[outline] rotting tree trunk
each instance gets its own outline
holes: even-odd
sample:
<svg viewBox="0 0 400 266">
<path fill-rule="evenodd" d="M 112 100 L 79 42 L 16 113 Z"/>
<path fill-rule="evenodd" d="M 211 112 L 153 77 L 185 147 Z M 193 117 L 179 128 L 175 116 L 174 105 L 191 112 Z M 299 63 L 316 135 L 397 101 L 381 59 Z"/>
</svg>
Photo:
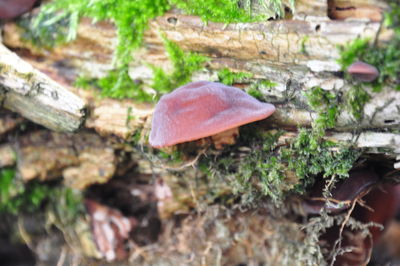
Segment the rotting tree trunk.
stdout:
<svg viewBox="0 0 400 266">
<path fill-rule="evenodd" d="M 275 87 L 261 90 L 266 99 L 278 106 L 277 111 L 270 120 L 279 127 L 292 128 L 299 126 L 310 126 L 316 115 L 309 108 L 303 92 L 314 86 L 319 86 L 324 89 L 345 92 L 352 86 L 336 74 L 341 70 L 337 61 L 339 54 L 337 47 L 357 38 L 374 38 L 378 44 L 388 41 L 392 35 L 391 31 L 381 26 L 382 13 L 387 7 L 384 1 L 363 1 L 297 1 L 296 12 L 292 20 L 282 20 L 247 24 L 243 23 L 238 24 L 204 23 L 198 17 L 183 15 L 178 12 L 171 12 L 150 22 L 149 29 L 146 33 L 144 47 L 136 51 L 129 71 L 132 79 L 141 81 L 148 85 L 153 74 L 148 63 L 170 69 L 170 64 L 164 50 L 160 32 L 186 50 L 200 53 L 211 58 L 206 71 L 196 72 L 192 80 L 216 80 L 217 70 L 226 67 L 236 72 L 242 71 L 254 74 L 242 86 L 258 80 L 269 80 L 276 83 Z M 97 77 L 102 77 L 111 69 L 112 53 L 115 42 L 115 29 L 111 24 L 103 23 L 92 24 L 90 20 L 83 20 L 80 25 L 77 40 L 70 44 L 55 48 L 52 52 L 45 55 L 21 40 L 18 28 L 13 24 L 8 24 L 4 29 L 4 43 L 15 49 L 28 49 L 32 54 L 25 54 L 25 60 L 62 82 L 70 83 L 80 74 Z M 353 132 L 357 127 L 357 135 L 339 134 L 341 140 L 350 140 L 361 134 L 370 141 L 359 146 L 377 150 L 381 148 L 394 158 L 399 152 L 399 134 L 389 132 L 400 126 L 399 111 L 400 94 L 389 88 L 385 88 L 379 93 L 374 93 L 372 98 L 364 107 L 364 114 L 361 121 L 357 121 L 346 110 L 341 113 L 331 135 L 335 138 L 335 131 Z M 95 129 L 102 134 L 115 135 L 125 138 L 135 131 L 135 127 L 142 124 L 151 113 L 152 106 L 139 106 L 133 101 L 94 100 L 90 95 L 88 101 L 93 109 L 86 125 Z M 128 109 L 140 112 L 132 120 L 128 119 Z M 389 144 L 379 141 L 382 137 L 394 140 Z M 354 13 L 343 12 L 352 9 Z M 83 96 L 88 93 L 80 92 Z"/>
<path fill-rule="evenodd" d="M 138 79 L 148 85 L 153 75 L 148 63 L 170 69 L 171 65 L 165 53 L 160 32 L 186 50 L 200 53 L 211 58 L 205 70 L 195 73 L 193 80 L 217 80 L 217 70 L 226 67 L 233 71 L 251 72 L 253 76 L 237 86 L 242 87 L 261 80 L 271 80 L 279 85 L 272 88 L 260 88 L 266 99 L 278 106 L 277 111 L 266 123 L 272 123 L 275 128 L 285 128 L 289 131 L 280 138 L 281 142 L 296 137 L 296 126 L 309 127 L 317 115 L 309 108 L 303 92 L 314 86 L 319 86 L 326 90 L 346 92 L 351 85 L 337 75 L 341 69 L 336 61 L 339 56 L 337 45 L 343 45 L 358 37 L 375 39 L 379 45 L 391 39 L 391 31 L 381 27 L 382 12 L 386 7 L 385 2 L 376 0 L 340 1 L 314 1 L 298 0 L 293 20 L 282 20 L 248 24 L 203 23 L 198 17 L 183 15 L 175 10 L 150 22 L 143 47 L 136 52 L 129 71 L 133 80 Z M 24 180 L 37 178 L 46 179 L 63 176 L 66 186 L 82 189 L 93 183 L 104 182 L 124 169 L 131 169 L 132 165 L 120 162 L 116 155 L 119 151 L 132 152 L 118 140 L 128 140 L 138 128 L 148 132 L 154 105 L 138 103 L 133 100 L 99 99 L 94 93 L 71 88 L 81 99 L 66 91 L 47 77 L 30 68 L 29 73 L 34 73 L 33 77 L 26 77 L 15 64 L 7 60 L 1 64 L 8 64 L 16 68 L 14 72 L 3 68 L 0 74 L 9 81 L 13 73 L 17 82 L 9 84 L 5 81 L 4 106 L 20 113 L 28 119 L 57 131 L 74 131 L 83 121 L 83 103 L 88 105 L 89 113 L 84 125 L 88 129 L 94 129 L 101 137 L 85 129 L 75 135 L 42 131 L 31 132 L 0 147 L 2 158 L 0 164 L 4 166 L 16 163 Z M 72 43 L 55 48 L 52 52 L 39 51 L 22 40 L 18 28 L 12 23 L 5 25 L 3 42 L 9 47 L 20 53 L 20 57 L 55 80 L 69 88 L 77 76 L 82 73 L 89 76 L 102 77 L 110 70 L 115 40 L 115 28 L 109 23 L 93 23 L 86 19 L 81 22 L 77 40 Z M 340 114 L 336 127 L 325 136 L 330 140 L 351 142 L 368 153 L 388 155 L 391 160 L 400 154 L 400 134 L 396 130 L 400 125 L 400 93 L 385 87 L 365 105 L 362 120 L 357 122 L 346 110 Z M 284 220 L 265 222 L 264 214 L 234 214 L 239 220 L 225 218 L 225 223 L 212 228 L 209 239 L 216 242 L 224 240 L 215 238 L 219 226 L 232 235 L 236 227 L 246 227 L 253 223 L 264 225 L 254 234 L 281 237 L 291 233 L 276 232 L 270 224 L 284 224 L 296 234 L 296 247 L 301 247 L 303 234 L 298 225 Z M 174 213 L 186 213 L 205 192 L 207 186 L 196 187 L 190 182 L 190 192 L 184 191 L 171 202 L 165 204 L 165 217 Z M 135 154 L 132 159 L 138 160 L 139 172 L 147 177 L 154 175 L 175 181 L 168 183 L 174 191 L 173 184 L 178 177 L 172 175 L 160 164 L 151 170 L 150 162 Z M 178 243 L 190 242 L 192 227 L 201 228 L 209 217 L 198 217 L 185 221 Z M 247 244 L 256 239 L 250 234 L 237 241 L 219 246 L 230 245 L 228 252 L 234 253 L 239 250 L 250 258 L 253 251 Z M 21 122 L 22 118 L 9 122 L 7 112 L 0 121 L 4 122 L 3 136 Z M 222 251 L 199 242 L 199 250 L 211 250 L 215 257 L 221 256 Z M 31 91 L 36 83 L 44 80 L 50 85 L 43 90 Z M 132 194 L 141 192 L 140 184 L 127 189 Z M 137 252 L 152 258 L 148 249 L 137 248 Z M 21 64 L 25 64 L 5 49 L 4 54 L 10 55 Z M 40 108 L 37 115 L 30 109 L 33 105 Z M 267 252 L 277 252 L 276 257 L 282 256 L 276 247 Z M 191 177 L 195 175 L 190 167 L 185 174 Z M 54 90 L 62 97 L 55 101 Z M 211 265 L 208 255 L 200 255 Z M 164 238 L 159 241 L 169 244 L 173 241 L 168 240 Z M 165 230 L 173 233 L 173 224 Z M 184 255 L 188 250 L 178 250 Z M 199 229 L 199 235 L 204 233 Z"/>
</svg>

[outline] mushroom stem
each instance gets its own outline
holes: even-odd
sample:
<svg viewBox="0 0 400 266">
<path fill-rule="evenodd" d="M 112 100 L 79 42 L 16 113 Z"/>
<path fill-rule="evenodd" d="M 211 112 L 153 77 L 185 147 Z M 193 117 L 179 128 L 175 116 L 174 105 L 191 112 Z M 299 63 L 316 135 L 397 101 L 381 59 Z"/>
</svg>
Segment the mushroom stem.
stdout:
<svg viewBox="0 0 400 266">
<path fill-rule="evenodd" d="M 211 136 L 211 139 L 213 143 L 215 148 L 219 150 L 219 149 L 223 149 L 223 146 L 226 145 L 232 145 L 236 143 L 236 139 L 238 138 L 239 134 L 239 128 L 237 127 L 230 129 Z"/>
</svg>

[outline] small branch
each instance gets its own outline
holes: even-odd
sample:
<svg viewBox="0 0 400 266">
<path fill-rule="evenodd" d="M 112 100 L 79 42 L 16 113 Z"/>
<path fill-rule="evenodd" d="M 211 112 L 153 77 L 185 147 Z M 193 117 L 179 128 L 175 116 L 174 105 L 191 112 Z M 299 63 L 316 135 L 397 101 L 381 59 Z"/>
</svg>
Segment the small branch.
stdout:
<svg viewBox="0 0 400 266">
<path fill-rule="evenodd" d="M 76 131 L 83 123 L 85 116 L 85 104 L 83 100 L 44 74 L 35 69 L 28 63 L 23 60 L 4 46 L 0 44 L 0 91 L 2 95 L 2 105 L 8 109 L 19 113 L 26 118 L 46 127 L 53 130 L 71 132 Z"/>
</svg>

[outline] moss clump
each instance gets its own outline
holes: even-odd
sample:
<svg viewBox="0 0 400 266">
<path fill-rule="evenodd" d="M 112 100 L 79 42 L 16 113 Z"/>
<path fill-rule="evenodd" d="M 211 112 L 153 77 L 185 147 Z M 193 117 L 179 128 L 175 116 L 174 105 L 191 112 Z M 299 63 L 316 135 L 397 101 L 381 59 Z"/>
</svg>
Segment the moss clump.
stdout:
<svg viewBox="0 0 400 266">
<path fill-rule="evenodd" d="M 220 190 L 225 191 L 226 186 L 230 188 L 234 197 L 240 198 L 240 204 L 244 206 L 252 205 L 256 204 L 263 197 L 268 196 L 277 206 L 281 203 L 285 191 L 289 190 L 291 185 L 285 179 L 284 171 L 282 162 L 278 158 L 278 153 L 275 153 L 278 138 L 284 132 L 269 133 L 263 134 L 256 129 L 251 125 L 241 127 L 241 132 L 238 144 L 226 148 L 222 154 L 216 155 L 209 155 L 201 159 L 199 168 L 207 174 L 209 187 L 208 196 L 214 197 L 218 197 L 222 194 Z M 240 143 L 247 144 L 244 150 Z M 224 199 L 228 202 L 232 200 L 229 197 Z M 224 187 L 219 184 L 226 184 Z"/>
<path fill-rule="evenodd" d="M 311 130 L 301 129 L 298 134 L 295 140 L 290 144 L 289 148 L 282 149 L 281 154 L 281 158 L 287 162 L 288 169 L 295 172 L 300 182 L 296 185 L 295 190 L 298 192 L 305 192 L 306 188 L 314 183 L 316 176 L 344 178 L 348 177 L 348 173 L 359 155 L 359 152 L 349 147 L 342 145 L 338 145 L 332 142 L 323 139 Z"/>
<path fill-rule="evenodd" d="M 203 66 L 206 61 L 210 60 L 206 57 L 195 53 L 189 52 L 185 52 L 175 43 L 169 40 L 164 37 L 164 45 L 169 58 L 172 64 L 173 68 L 172 73 L 166 73 L 163 69 L 156 66 L 152 66 L 154 73 L 153 81 L 151 86 L 157 93 L 156 99 L 158 98 L 163 94 L 167 93 L 178 87 L 183 85 L 191 81 L 192 74 L 196 71 L 200 70 Z"/>
<path fill-rule="evenodd" d="M 262 197 L 269 197 L 276 206 L 282 204 L 285 197 L 291 193 L 304 193 L 308 187 L 314 183 L 316 177 L 333 178 L 346 178 L 350 169 L 359 156 L 359 152 L 350 146 L 340 145 L 324 139 L 326 130 L 335 126 L 338 113 L 340 109 L 340 97 L 334 93 L 316 87 L 311 89 L 306 95 L 313 110 L 317 112 L 317 117 L 313 123 L 311 129 L 300 129 L 296 138 L 286 145 L 278 144 L 278 140 L 284 132 L 262 133 L 251 125 L 241 127 L 241 134 L 237 144 L 226 148 L 222 154 L 202 158 L 200 168 L 207 174 L 211 188 L 209 193 L 214 196 L 222 193 L 217 192 L 222 186 L 222 191 L 227 188 L 218 184 L 225 184 L 232 189 L 234 196 L 240 199 L 242 205 L 256 204 Z"/>
<path fill-rule="evenodd" d="M 333 148 L 339 146 L 334 143 L 323 139 L 325 135 L 326 130 L 335 127 L 337 117 L 341 108 L 340 101 L 340 96 L 333 92 L 326 91 L 319 87 L 313 87 L 306 94 L 310 107 L 317 112 L 317 118 L 313 121 L 311 130 L 304 129 L 300 129 L 297 137 L 290 145 L 290 149 L 282 149 L 282 156 L 288 163 L 288 168 L 295 172 L 297 177 L 302 181 L 300 186 L 296 187 L 299 191 L 303 191 L 307 186 L 314 183 L 314 177 L 318 175 L 325 177 L 335 176 L 341 178 L 348 177 L 348 172 L 359 155 L 359 153 L 350 147 L 342 146 L 335 152 Z M 293 161 L 291 158 L 297 158 Z"/>
<path fill-rule="evenodd" d="M 372 44 L 370 44 L 368 39 L 357 39 L 351 42 L 348 46 L 340 48 L 341 52 L 341 56 L 339 62 L 344 70 L 352 63 L 356 61 L 362 61 L 377 67 L 380 73 L 379 78 L 370 84 L 375 92 L 379 92 L 385 84 L 397 90 L 400 90 L 400 84 L 398 80 L 398 77 L 400 73 L 400 51 L 398 48 L 400 45 L 400 34 L 396 34 L 390 42 L 381 47 L 377 47 Z M 368 86 L 366 83 L 354 81 L 353 82 L 362 86 Z M 351 79 L 348 75 L 347 79 Z"/>
<path fill-rule="evenodd" d="M 6 168 L 0 169 L 0 213 L 10 213 L 16 215 L 22 212 L 33 213 L 42 210 L 47 207 L 52 207 L 56 209 L 62 204 L 63 206 L 62 211 L 66 213 L 67 216 L 63 215 L 63 218 L 73 220 L 83 209 L 80 194 L 70 189 L 52 184 L 53 185 L 32 181 L 28 183 L 24 183 L 16 178 L 14 169 Z"/>
<path fill-rule="evenodd" d="M 92 18 L 96 21 L 109 20 L 115 23 L 117 30 L 118 42 L 115 53 L 117 66 L 128 64 L 132 59 L 131 54 L 133 50 L 139 47 L 142 42 L 144 31 L 146 30 L 149 20 L 162 15 L 173 6 L 183 9 L 186 13 L 199 16 L 205 21 L 211 21 L 228 23 L 237 22 L 249 22 L 264 19 L 264 16 L 253 16 L 250 10 L 251 6 L 250 2 L 245 2 L 246 9 L 239 0 L 137 0 L 130 1 L 120 0 L 90 1 L 92 0 L 55 0 L 41 7 L 41 11 L 37 17 L 33 21 L 27 20 L 22 20 L 20 24 L 26 30 L 25 37 L 37 45 L 48 47 L 66 41 L 71 41 L 76 37 L 78 24 L 81 17 L 88 17 Z M 283 12 L 283 3 L 279 0 L 273 0 L 268 3 L 267 7 L 276 12 L 278 16 L 282 16 Z M 264 5 L 265 1 L 258 1 Z M 295 1 L 291 1 L 292 7 Z"/>
<path fill-rule="evenodd" d="M 74 39 L 76 35 L 79 19 L 84 16 L 92 18 L 96 21 L 109 20 L 115 23 L 117 30 L 118 42 L 115 53 L 117 66 L 124 65 L 130 62 L 132 58 L 131 55 L 132 50 L 139 47 L 143 39 L 143 34 L 147 26 L 149 20 L 165 13 L 170 7 L 167 0 L 138 0 L 134 1 L 116 0 L 95 1 L 87 0 L 55 0 L 43 6 L 40 13 L 34 23 L 38 26 L 43 25 L 52 26 L 56 21 L 57 16 L 68 17 L 71 21 L 69 24 L 69 39 Z M 56 12 L 61 11 L 61 13 Z"/>
<path fill-rule="evenodd" d="M 278 84 L 269 80 L 261 80 L 250 85 L 247 89 L 247 93 L 252 96 L 258 99 L 259 100 L 264 101 L 266 100 L 264 95 L 261 90 L 262 89 L 270 89 L 276 87 Z"/>
<path fill-rule="evenodd" d="M 135 81 L 131 79 L 128 73 L 128 66 L 125 66 L 118 69 L 109 72 L 107 76 L 98 79 L 85 77 L 78 77 L 74 84 L 77 87 L 88 89 L 90 88 L 94 88 L 99 90 L 101 96 L 106 97 L 120 99 L 125 98 L 129 98 L 136 99 L 139 101 L 152 101 L 153 97 L 147 92 L 143 88 L 143 84 L 139 81 Z"/>
<path fill-rule="evenodd" d="M 227 68 L 222 68 L 224 69 L 219 70 L 217 74 L 218 76 L 219 82 L 220 82 L 227 85 L 231 85 L 237 82 L 242 82 L 252 77 L 253 75 L 252 73 L 240 72 L 233 72 Z"/>
<path fill-rule="evenodd" d="M 22 36 L 23 40 L 31 42 L 35 47 L 43 47 L 49 49 L 61 44 L 66 43 L 75 39 L 76 34 L 76 30 L 74 25 L 76 22 L 76 17 L 72 17 L 67 13 L 62 13 L 56 16 L 54 14 L 47 12 L 42 12 L 40 19 L 34 16 L 23 16 L 20 20 L 16 21 L 18 26 L 23 29 Z"/>
<path fill-rule="evenodd" d="M 325 134 L 325 130 L 331 128 L 335 126 L 338 114 L 339 108 L 339 98 L 337 94 L 333 92 L 326 91 L 319 87 L 314 87 L 309 90 L 306 94 L 307 99 L 310 106 L 313 110 L 317 112 L 317 118 L 313 122 L 312 129 L 313 127 L 313 134 L 317 137 L 321 137 Z"/>
<path fill-rule="evenodd" d="M 344 96 L 346 109 L 349 110 L 355 119 L 359 120 L 362 118 L 364 106 L 370 99 L 371 97 L 365 90 L 362 86 L 358 85 L 354 85 L 346 92 Z"/>
<path fill-rule="evenodd" d="M 92 85 L 103 88 L 103 96 L 118 98 L 131 97 L 147 101 L 153 97 L 142 90 L 141 84 L 132 83 L 128 75 L 128 65 L 132 58 L 132 51 L 140 46 L 143 40 L 143 35 L 149 20 L 162 15 L 174 5 L 184 10 L 189 14 L 198 15 L 205 21 L 212 21 L 229 23 L 234 22 L 246 22 L 264 19 L 264 16 L 253 16 L 250 10 L 253 4 L 249 1 L 229 0 L 218 1 L 214 0 L 135 0 L 131 1 L 117 0 L 94 1 L 90 0 L 55 0 L 42 6 L 41 11 L 36 18 L 24 19 L 20 21 L 20 26 L 25 29 L 24 38 L 39 46 L 50 47 L 75 39 L 80 18 L 85 16 L 92 18 L 96 21 L 107 20 L 112 21 L 116 25 L 118 41 L 114 58 L 115 69 L 106 77 L 97 81 L 81 77 L 77 84 L 84 86 Z M 189 59 L 182 59 L 183 52 L 179 52 L 178 48 L 166 44 L 172 57 L 175 57 L 174 70 L 173 74 L 167 74 L 160 68 L 153 66 L 155 77 L 152 88 L 160 92 L 169 92 L 171 88 L 190 80 L 189 76 L 205 59 L 192 53 L 185 54 Z M 278 16 L 282 16 L 284 8 L 281 0 L 265 1 L 258 0 L 257 3 L 272 10 Z M 294 6 L 294 1 L 292 0 L 290 5 Z M 122 89 L 126 87 L 126 93 Z M 168 80 L 172 78 L 172 83 Z"/>
<path fill-rule="evenodd" d="M 188 0 L 184 1 L 180 0 L 171 0 L 172 4 L 183 10 L 188 14 L 200 16 L 204 21 L 209 21 L 229 23 L 236 22 L 250 22 L 256 20 L 250 15 L 252 14 L 239 6 L 240 0 L 204 0 L 200 1 L 196 0 Z"/>
<path fill-rule="evenodd" d="M 103 97 L 118 98 L 131 98 L 140 101 L 147 101 L 149 102 L 158 100 L 162 95 L 171 91 L 176 88 L 185 84 L 191 81 L 192 74 L 196 71 L 200 70 L 208 59 L 207 57 L 195 53 L 185 52 L 175 43 L 164 38 L 165 49 L 172 64 L 173 68 L 171 73 L 166 73 L 162 68 L 152 65 L 149 66 L 153 69 L 154 76 L 150 86 L 153 90 L 154 93 L 144 90 L 144 85 L 140 80 L 134 81 L 130 78 L 127 65 L 110 72 L 107 76 L 99 79 L 94 79 L 83 77 L 78 78 L 75 84 L 77 87 L 86 88 L 94 87 L 98 89 Z"/>
</svg>

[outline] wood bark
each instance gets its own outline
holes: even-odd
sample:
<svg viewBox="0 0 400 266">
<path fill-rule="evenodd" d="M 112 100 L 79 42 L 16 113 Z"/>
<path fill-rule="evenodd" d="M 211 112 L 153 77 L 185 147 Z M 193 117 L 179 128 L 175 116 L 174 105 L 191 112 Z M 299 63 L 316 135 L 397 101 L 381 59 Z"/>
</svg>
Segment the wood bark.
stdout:
<svg viewBox="0 0 400 266">
<path fill-rule="evenodd" d="M 155 216 L 163 222 L 163 231 L 155 245 L 148 242 L 139 247 L 133 240 L 130 260 L 151 265 L 172 260 L 171 264 L 188 260 L 194 265 L 215 264 L 241 264 L 244 257 L 250 264 L 268 263 L 265 258 L 278 263 L 285 259 L 301 264 L 309 261 L 298 259 L 319 247 L 316 239 L 307 239 L 305 227 L 284 217 L 274 217 L 273 210 L 263 209 L 245 212 L 209 206 L 202 211 L 199 202 L 209 189 L 208 184 L 199 183 L 201 173 L 188 162 L 176 168 L 164 165 L 156 158 L 148 158 L 136 147 L 124 144 L 138 131 L 142 132 L 140 144 L 147 145 L 145 137 L 149 133 L 154 104 L 143 104 L 130 99 L 120 100 L 99 98 L 95 92 L 76 89 L 71 85 L 78 75 L 102 77 L 113 68 L 112 61 L 116 39 L 114 26 L 110 23 L 94 23 L 84 18 L 80 25 L 77 40 L 49 51 L 39 49 L 22 40 L 20 30 L 13 22 L 4 26 L 4 44 L 18 52 L 19 57 L 0 45 L 0 78 L 3 106 L 37 123 L 56 131 L 76 131 L 82 124 L 85 128 L 75 134 L 36 130 L 21 136 L 9 134 L 26 120 L 7 111 L 0 113 L 0 138 L 5 141 L 0 148 L 0 167 L 16 165 L 20 176 L 25 182 L 34 179 L 47 180 L 63 176 L 64 185 L 82 190 L 95 183 L 109 182 L 98 190 L 117 191 L 115 199 L 103 199 L 130 211 L 136 208 L 138 220 L 142 220 L 135 231 L 149 235 L 153 233 L 149 223 Z M 340 76 L 338 45 L 344 45 L 358 37 L 374 39 L 379 46 L 392 38 L 392 32 L 381 25 L 382 13 L 387 7 L 383 0 L 297 0 L 293 19 L 251 23 L 225 24 L 200 21 L 199 17 L 184 15 L 176 9 L 151 21 L 142 48 L 136 51 L 129 72 L 132 79 L 142 81 L 148 88 L 153 74 L 149 63 L 170 70 L 171 64 L 164 50 L 161 33 L 187 51 L 197 52 L 211 58 L 205 68 L 195 73 L 193 80 L 218 80 L 217 71 L 223 68 L 250 73 L 254 76 L 234 85 L 242 88 L 262 80 L 269 80 L 278 84 L 272 88 L 259 87 L 264 97 L 278 107 L 276 113 L 261 124 L 269 129 L 283 128 L 288 130 L 279 140 L 280 144 L 297 137 L 297 127 L 310 127 L 317 114 L 311 110 L 303 93 L 313 86 L 343 94 L 352 86 Z M 362 119 L 357 121 L 346 109 L 341 111 L 335 128 L 327 132 L 326 138 L 333 141 L 350 143 L 370 154 L 387 155 L 392 163 L 400 153 L 400 93 L 385 87 L 380 93 L 367 92 L 373 97 L 364 107 Z M 95 236 L 87 219 L 83 219 L 75 229 L 85 255 L 101 258 L 94 242 Z M 192 208 L 199 208 L 184 220 L 182 214 L 188 214 Z M 168 219 L 175 214 L 181 214 L 180 219 Z M 136 199 L 125 202 L 125 194 Z M 210 201 L 203 204 L 215 204 L 213 197 Z M 393 166 L 400 169 L 400 161 Z M 117 178 L 127 175 L 125 181 Z M 88 106 L 87 117 L 83 110 Z M 226 188 L 228 194 L 233 188 Z"/>
<path fill-rule="evenodd" d="M 8 109 L 19 113 L 25 117 L 52 130 L 72 132 L 77 130 L 81 125 L 85 116 L 85 104 L 83 100 L 44 74 L 40 72 L 9 50 L 0 43 L 0 73 L 2 106 Z"/>
<path fill-rule="evenodd" d="M 145 39 L 143 47 L 134 53 L 134 58 L 129 71 L 131 78 L 149 84 L 153 74 L 148 63 L 160 66 L 167 70 L 172 67 L 164 50 L 160 32 L 186 50 L 209 56 L 211 60 L 203 71 L 196 72 L 192 80 L 217 80 L 217 70 L 226 67 L 233 71 L 251 72 L 254 76 L 239 86 L 244 87 L 249 83 L 267 79 L 278 84 L 272 88 L 260 88 L 266 99 L 277 106 L 277 111 L 269 121 L 278 127 L 290 129 L 310 126 L 316 115 L 309 107 L 303 92 L 314 86 L 319 86 L 326 90 L 333 90 L 338 93 L 344 93 L 352 86 L 337 74 L 342 70 L 337 62 L 339 55 L 337 46 L 344 45 L 357 38 L 370 38 L 380 45 L 391 39 L 392 32 L 382 26 L 380 20 L 376 19 L 387 7 L 385 2 L 376 0 L 360 1 L 297 1 L 296 10 L 292 19 L 253 23 L 223 24 L 210 22 L 206 24 L 199 17 L 184 15 L 173 11 L 151 21 Z M 49 53 L 40 50 L 21 40 L 18 28 L 13 24 L 8 24 L 4 29 L 4 41 L 10 48 L 26 49 L 31 52 L 24 55 L 24 59 L 63 83 L 69 84 L 80 74 L 102 78 L 112 67 L 113 49 L 115 45 L 115 29 L 112 24 L 104 22 L 94 24 L 88 19 L 84 19 L 79 27 L 77 40 L 69 44 L 57 47 Z M 369 92 L 371 99 L 364 107 L 361 121 L 355 120 L 347 110 L 342 111 L 333 132 L 350 132 L 338 134 L 342 140 L 348 140 L 360 134 L 368 137 L 369 143 L 356 142 L 357 146 L 384 150 L 394 157 L 398 152 L 398 147 L 381 142 L 377 136 L 394 139 L 393 145 L 398 143 L 398 133 L 383 132 L 400 127 L 400 94 L 389 88 L 385 88 L 379 93 Z M 127 139 L 136 129 L 144 126 L 148 128 L 153 105 L 139 105 L 133 100 L 118 101 L 114 100 L 96 100 L 92 93 L 79 92 L 92 108 L 86 126 L 94 129 L 104 135 L 116 135 Z M 356 12 L 341 13 L 347 7 Z M 130 120 L 128 109 L 134 114 Z M 340 13 L 329 18 L 332 12 Z"/>
</svg>

